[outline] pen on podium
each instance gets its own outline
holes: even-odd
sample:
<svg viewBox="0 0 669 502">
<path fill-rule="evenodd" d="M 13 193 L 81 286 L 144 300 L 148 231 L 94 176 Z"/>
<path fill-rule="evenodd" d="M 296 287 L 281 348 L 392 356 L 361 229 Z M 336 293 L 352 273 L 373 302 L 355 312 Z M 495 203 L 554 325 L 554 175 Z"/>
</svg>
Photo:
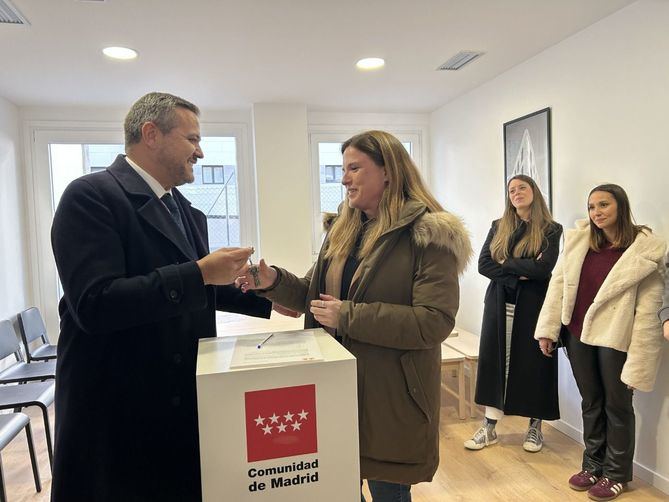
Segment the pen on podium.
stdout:
<svg viewBox="0 0 669 502">
<path fill-rule="evenodd" d="M 257 345 L 257 349 L 259 349 L 267 342 L 273 337 L 274 333 L 272 333 L 264 339 L 261 343 Z"/>
</svg>

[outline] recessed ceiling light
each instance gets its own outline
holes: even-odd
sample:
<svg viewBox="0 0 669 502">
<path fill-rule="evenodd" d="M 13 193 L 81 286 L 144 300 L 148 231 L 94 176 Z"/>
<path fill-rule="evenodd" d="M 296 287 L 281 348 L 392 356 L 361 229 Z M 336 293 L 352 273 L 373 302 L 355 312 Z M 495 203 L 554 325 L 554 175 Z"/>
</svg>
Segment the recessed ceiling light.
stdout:
<svg viewBox="0 0 669 502">
<path fill-rule="evenodd" d="M 138 55 L 137 51 L 130 48 L 122 47 L 105 47 L 102 51 L 105 55 L 109 57 L 114 59 L 125 60 L 135 59 Z"/>
<path fill-rule="evenodd" d="M 385 63 L 384 59 L 375 57 L 371 57 L 369 58 L 364 58 L 359 60 L 356 64 L 357 68 L 365 70 L 377 69 L 383 67 Z"/>
</svg>

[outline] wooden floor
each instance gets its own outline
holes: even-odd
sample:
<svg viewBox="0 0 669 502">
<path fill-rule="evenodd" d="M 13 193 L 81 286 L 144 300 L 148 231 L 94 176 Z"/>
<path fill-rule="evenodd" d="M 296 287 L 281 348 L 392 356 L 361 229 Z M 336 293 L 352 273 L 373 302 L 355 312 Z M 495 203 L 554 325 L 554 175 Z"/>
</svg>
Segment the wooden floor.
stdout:
<svg viewBox="0 0 669 502">
<path fill-rule="evenodd" d="M 540 453 L 528 453 L 523 450 L 522 445 L 527 427 L 527 419 L 516 417 L 506 417 L 497 424 L 499 443 L 479 451 L 468 451 L 463 446 L 463 442 L 471 437 L 480 425 L 480 419 L 459 420 L 457 416 L 457 402 L 452 396 L 442 391 L 442 402 L 440 436 L 440 465 L 433 482 L 419 484 L 412 487 L 412 502 L 431 502 L 480 501 L 490 502 L 529 501 L 545 502 L 590 501 L 585 493 L 572 490 L 568 487 L 567 481 L 571 475 L 580 470 L 582 450 L 581 445 L 548 424 L 543 425 L 544 447 Z M 669 501 L 669 496 L 636 477 L 628 486 L 628 490 L 616 500 L 624 501 Z M 442 377 L 450 388 L 457 388 L 457 380 L 444 373 Z M 365 487 L 365 498 L 371 500 Z"/>
<path fill-rule="evenodd" d="M 527 425 L 526 419 L 507 417 L 497 425 L 500 443 L 474 453 L 465 449 L 463 443 L 479 426 L 479 419 L 458 420 L 457 415 L 457 403 L 453 397 L 443 391 L 440 442 L 440 467 L 432 483 L 423 483 L 412 487 L 413 502 L 442 502 L 469 501 L 500 502 L 521 501 L 525 502 L 544 501 L 548 502 L 589 501 L 586 494 L 573 491 L 567 485 L 568 477 L 580 468 L 582 446 L 549 425 L 544 425 L 545 445 L 541 452 L 533 454 L 523 451 L 522 443 Z M 8 502 L 48 502 L 51 478 L 46 450 L 42 417 L 37 411 L 29 409 L 42 480 L 42 493 L 35 492 L 25 436 L 21 434 L 1 452 Z M 669 496 L 636 478 L 629 486 L 629 490 L 616 500 L 624 501 L 669 501 Z M 289 329 L 299 326 L 299 320 L 280 318 L 270 321 L 251 320 L 248 324 L 250 330 L 256 332 Z M 242 332 L 244 323 L 231 316 L 219 317 L 219 325 L 228 332 Z M 451 375 L 443 374 L 444 381 L 453 388 L 457 388 L 457 381 Z M 366 487 L 364 491 L 367 502 L 372 502 Z"/>
</svg>

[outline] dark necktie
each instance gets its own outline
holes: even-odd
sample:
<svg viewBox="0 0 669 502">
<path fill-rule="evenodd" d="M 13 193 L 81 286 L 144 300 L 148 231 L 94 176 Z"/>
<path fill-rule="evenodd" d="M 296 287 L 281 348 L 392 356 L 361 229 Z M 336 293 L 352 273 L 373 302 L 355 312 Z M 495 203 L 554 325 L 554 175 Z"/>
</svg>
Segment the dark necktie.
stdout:
<svg viewBox="0 0 669 502">
<path fill-rule="evenodd" d="M 179 228 L 183 235 L 188 242 L 188 239 L 182 219 L 178 206 L 172 195 L 168 192 L 161 197 L 161 201 L 165 204 L 169 211 L 174 221 Z"/>
</svg>

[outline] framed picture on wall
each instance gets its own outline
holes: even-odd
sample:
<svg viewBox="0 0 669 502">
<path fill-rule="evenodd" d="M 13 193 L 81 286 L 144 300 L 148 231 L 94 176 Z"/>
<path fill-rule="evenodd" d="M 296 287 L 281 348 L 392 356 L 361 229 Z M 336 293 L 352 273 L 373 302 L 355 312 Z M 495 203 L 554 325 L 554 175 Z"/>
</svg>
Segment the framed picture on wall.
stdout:
<svg viewBox="0 0 669 502">
<path fill-rule="evenodd" d="M 503 128 L 505 160 L 505 189 L 509 179 L 518 174 L 523 174 L 529 176 L 536 182 L 544 197 L 550 209 L 552 210 L 551 169 L 551 131 L 550 108 L 546 108 L 504 123 Z"/>
</svg>

